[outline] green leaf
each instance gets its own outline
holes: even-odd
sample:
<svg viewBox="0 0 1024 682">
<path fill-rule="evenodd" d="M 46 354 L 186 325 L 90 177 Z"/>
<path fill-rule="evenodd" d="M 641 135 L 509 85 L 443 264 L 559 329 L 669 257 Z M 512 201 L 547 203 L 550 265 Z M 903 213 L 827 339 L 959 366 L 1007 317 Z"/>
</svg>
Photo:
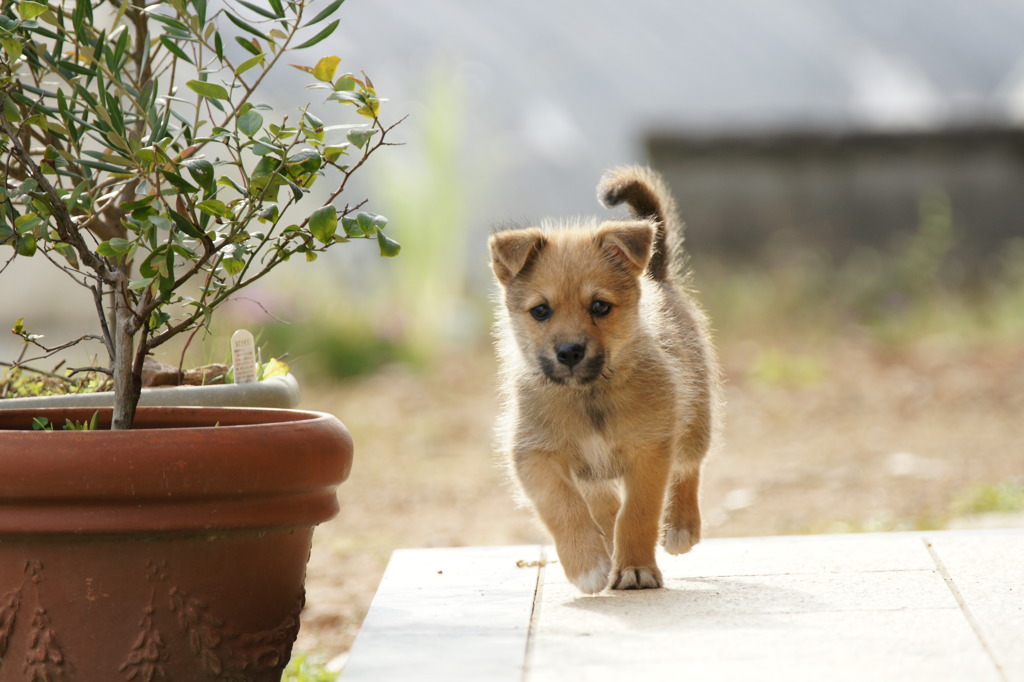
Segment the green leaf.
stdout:
<svg viewBox="0 0 1024 682">
<path fill-rule="evenodd" d="M 299 50 L 310 47 L 320 42 L 332 34 L 340 23 L 340 20 L 335 20 L 324 29 L 318 33 L 311 39 L 291 49 Z"/>
<path fill-rule="evenodd" d="M 252 153 L 257 156 L 262 156 L 264 157 L 271 154 L 280 153 L 282 150 L 278 147 L 274 146 L 262 141 L 257 141 L 252 148 Z"/>
<path fill-rule="evenodd" d="M 354 218 L 344 217 L 342 220 L 343 229 L 348 237 L 357 237 L 364 236 L 364 234 Z"/>
<path fill-rule="evenodd" d="M 190 35 L 190 28 L 183 23 L 166 15 L 160 14 L 157 10 L 165 7 L 162 3 L 151 6 L 153 9 L 147 12 L 148 17 L 157 21 L 163 24 L 173 31 L 185 35 Z M 86 33 L 82 30 L 79 30 L 80 33 Z"/>
<path fill-rule="evenodd" d="M 176 211 L 170 210 L 170 216 L 176 228 L 181 232 L 193 238 L 201 238 L 205 234 L 200 230 L 187 218 Z"/>
<path fill-rule="evenodd" d="M 97 76 L 97 71 L 94 69 L 90 69 L 68 60 L 60 60 L 58 63 L 59 67 L 64 70 L 91 78 Z"/>
<path fill-rule="evenodd" d="M 341 145 L 335 145 L 324 147 L 323 152 L 324 157 L 330 162 L 335 162 L 342 156 L 347 154 L 348 143 Z"/>
<path fill-rule="evenodd" d="M 161 173 L 174 187 L 183 192 L 193 194 L 199 191 L 198 187 L 194 186 L 179 175 L 171 171 L 162 170 Z"/>
<path fill-rule="evenodd" d="M 265 59 L 265 54 L 261 52 L 260 53 L 250 58 L 237 67 L 235 71 L 236 75 L 241 75 L 258 64 L 261 64 Z"/>
<path fill-rule="evenodd" d="M 226 176 L 223 176 L 217 180 L 217 184 L 231 188 L 241 195 L 245 195 L 246 194 L 245 190 L 241 187 L 232 179 Z"/>
<path fill-rule="evenodd" d="M 127 49 L 129 41 L 129 30 L 123 30 L 120 35 L 116 44 L 112 51 L 108 51 L 108 65 L 112 70 L 116 70 L 120 68 L 122 59 Z"/>
<path fill-rule="evenodd" d="M 342 92 L 349 91 L 354 91 L 358 85 L 358 84 L 351 74 L 346 74 L 333 83 L 334 90 Z"/>
<path fill-rule="evenodd" d="M 237 118 L 237 122 L 238 130 L 247 136 L 251 138 L 259 131 L 263 124 L 263 116 L 254 110 L 250 110 Z"/>
<path fill-rule="evenodd" d="M 170 314 L 166 312 L 158 310 L 154 310 L 150 316 L 149 322 L 148 326 L 152 329 L 157 329 L 166 323 L 171 319 Z M 162 291 L 165 286 L 169 286 L 173 285 L 173 279 L 167 278 L 162 278 L 159 284 L 160 284 Z"/>
<path fill-rule="evenodd" d="M 336 0 L 326 7 L 312 19 L 303 26 L 307 27 L 317 23 L 325 19 L 330 16 L 342 5 L 345 0 Z"/>
<path fill-rule="evenodd" d="M 251 54 L 256 55 L 261 55 L 264 54 L 254 40 L 248 39 L 236 35 L 235 39 L 238 44 Z M 217 35 L 219 38 L 219 33 Z"/>
<path fill-rule="evenodd" d="M 174 55 L 190 64 L 195 64 L 190 57 L 183 51 L 179 45 L 178 45 L 165 34 L 160 36 L 160 41 L 163 46 Z"/>
<path fill-rule="evenodd" d="M 37 244 L 35 236 L 30 233 L 18 237 L 15 247 L 17 254 L 22 256 L 29 257 L 33 256 L 36 252 L 37 248 Z"/>
<path fill-rule="evenodd" d="M 196 207 L 201 211 L 215 217 L 219 217 L 228 219 L 232 219 L 234 215 L 230 208 L 222 201 L 215 199 L 209 199 L 199 203 Z"/>
<path fill-rule="evenodd" d="M 38 226 L 42 224 L 41 218 L 36 213 L 29 213 L 20 216 L 15 219 L 14 224 L 15 231 L 20 235 L 27 235 L 34 232 Z"/>
<path fill-rule="evenodd" d="M 156 197 L 152 195 L 148 195 L 139 200 L 135 200 L 122 203 L 119 207 L 122 211 L 130 212 L 149 207 Z M 87 183 L 83 183 L 79 186 L 81 187 Z M 75 189 L 78 191 L 79 187 Z"/>
<path fill-rule="evenodd" d="M 364 130 L 358 129 L 353 129 L 348 132 L 346 136 L 349 142 L 361 150 L 374 134 L 375 131 L 371 129 Z"/>
<path fill-rule="evenodd" d="M 0 37 L 0 45 L 8 55 L 9 59 L 12 64 L 19 59 L 22 53 L 23 49 L 21 42 L 12 38 L 4 37 Z M 4 97 L 4 102 L 8 101 L 6 97 Z"/>
<path fill-rule="evenodd" d="M 304 119 L 311 127 L 317 130 L 324 128 L 324 122 L 316 116 L 307 111 L 303 113 Z"/>
<path fill-rule="evenodd" d="M 220 261 L 220 265 L 222 266 L 229 276 L 234 276 L 241 272 L 245 266 L 245 261 L 237 258 L 222 258 Z"/>
<path fill-rule="evenodd" d="M 278 18 L 276 14 L 266 9 L 254 4 L 240 0 L 236 0 L 242 5 L 254 12 L 268 19 L 274 19 Z"/>
<path fill-rule="evenodd" d="M 364 235 L 371 235 L 384 229 L 388 222 L 387 217 L 380 215 L 375 215 L 365 212 L 359 212 L 355 219 L 357 229 Z"/>
<path fill-rule="evenodd" d="M 214 170 L 212 163 L 204 159 L 188 159 L 181 164 L 188 169 L 193 179 L 208 193 L 212 193 L 215 189 Z"/>
<path fill-rule="evenodd" d="M 336 211 L 333 207 L 328 205 L 320 208 L 313 212 L 310 217 L 309 224 L 310 229 L 314 237 L 322 243 L 326 244 L 332 241 L 338 225 L 338 219 Z"/>
<path fill-rule="evenodd" d="M 381 257 L 394 257 L 398 255 L 401 249 L 401 245 L 396 241 L 388 237 L 382 232 L 378 230 L 377 237 Z"/>
<path fill-rule="evenodd" d="M 216 84 L 203 81 L 193 80 L 186 81 L 186 86 L 201 96 L 211 99 L 229 100 L 229 96 L 228 92 L 223 86 Z"/>
<path fill-rule="evenodd" d="M 132 246 L 131 242 L 129 240 L 122 238 L 112 238 L 106 242 L 113 251 L 118 254 L 123 254 L 128 253 Z"/>
<path fill-rule="evenodd" d="M 48 7 L 44 4 L 28 0 L 23 0 L 18 3 L 18 12 L 21 18 L 25 21 L 31 20 L 43 14 L 48 11 Z"/>
<path fill-rule="evenodd" d="M 229 12 L 225 11 L 224 13 L 231 22 L 241 29 L 268 41 L 272 40 L 267 35 L 258 29 L 237 17 Z"/>
<path fill-rule="evenodd" d="M 14 189 L 14 192 L 10 195 L 12 199 L 16 199 L 23 195 L 28 194 L 34 191 L 38 188 L 38 183 L 34 178 L 28 177 Z"/>
<path fill-rule="evenodd" d="M 134 280 L 129 283 L 128 288 L 134 290 L 140 291 L 145 289 L 151 285 L 155 278 L 153 277 L 146 277 Z"/>
<path fill-rule="evenodd" d="M 315 78 L 323 82 L 332 83 L 337 67 L 341 60 L 338 56 L 328 56 L 320 59 L 315 66 L 313 70 L 313 74 Z"/>
<path fill-rule="evenodd" d="M 128 240 L 121 238 L 113 238 L 99 244 L 96 249 L 96 253 L 102 256 L 110 258 L 118 258 L 123 256 L 127 259 L 134 250 L 134 245 Z"/>
<path fill-rule="evenodd" d="M 78 163 L 84 166 L 97 170 L 115 173 L 121 175 L 130 175 L 131 171 L 126 168 L 122 168 L 109 164 L 93 161 L 83 158 L 78 160 Z"/>
<path fill-rule="evenodd" d="M 80 266 L 78 260 L 77 253 L 73 247 L 69 244 L 64 242 L 58 242 L 53 245 L 54 250 L 58 252 L 68 263 L 73 269 L 78 270 Z"/>
<path fill-rule="evenodd" d="M 288 365 L 282 361 L 272 357 L 262 368 L 260 380 L 264 380 L 279 376 L 286 376 L 291 371 Z"/>
<path fill-rule="evenodd" d="M 290 174 L 294 177 L 307 174 L 314 173 L 319 170 L 322 164 L 322 158 L 318 152 L 307 149 L 297 153 L 287 159 L 287 164 Z"/>
<path fill-rule="evenodd" d="M 294 201 L 302 200 L 304 192 L 303 188 L 287 178 L 282 178 L 284 183 L 287 185 L 292 192 Z"/>
</svg>

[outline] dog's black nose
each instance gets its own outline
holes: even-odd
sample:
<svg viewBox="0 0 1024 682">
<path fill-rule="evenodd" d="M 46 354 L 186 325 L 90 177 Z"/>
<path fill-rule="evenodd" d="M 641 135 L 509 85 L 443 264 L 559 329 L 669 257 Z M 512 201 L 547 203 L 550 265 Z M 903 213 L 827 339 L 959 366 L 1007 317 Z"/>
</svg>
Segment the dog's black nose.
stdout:
<svg viewBox="0 0 1024 682">
<path fill-rule="evenodd" d="M 571 368 L 578 364 L 585 357 L 586 347 L 584 344 L 576 343 L 562 343 L 556 347 L 556 357 L 559 363 Z"/>
</svg>

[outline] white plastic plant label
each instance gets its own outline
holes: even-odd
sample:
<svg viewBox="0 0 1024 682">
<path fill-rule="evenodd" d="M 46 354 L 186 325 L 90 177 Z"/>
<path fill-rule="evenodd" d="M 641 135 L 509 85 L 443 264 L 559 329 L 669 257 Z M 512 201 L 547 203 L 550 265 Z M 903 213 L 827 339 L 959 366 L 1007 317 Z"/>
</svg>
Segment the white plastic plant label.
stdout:
<svg viewBox="0 0 1024 682">
<path fill-rule="evenodd" d="M 257 381 L 256 355 L 254 337 L 248 330 L 240 329 L 233 333 L 231 338 L 232 360 L 234 371 L 234 380 L 236 384 L 252 383 Z"/>
</svg>

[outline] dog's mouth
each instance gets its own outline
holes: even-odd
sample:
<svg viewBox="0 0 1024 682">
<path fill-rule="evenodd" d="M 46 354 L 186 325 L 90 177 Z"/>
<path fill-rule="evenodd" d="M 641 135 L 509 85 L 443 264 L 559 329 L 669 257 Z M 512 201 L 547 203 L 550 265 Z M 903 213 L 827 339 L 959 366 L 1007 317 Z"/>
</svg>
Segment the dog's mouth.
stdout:
<svg viewBox="0 0 1024 682">
<path fill-rule="evenodd" d="M 605 358 L 603 354 L 597 354 L 589 357 L 585 357 L 581 360 L 570 365 L 545 355 L 538 356 L 538 363 L 545 376 L 554 383 L 562 385 L 584 385 L 589 384 L 601 377 L 605 366 Z"/>
</svg>

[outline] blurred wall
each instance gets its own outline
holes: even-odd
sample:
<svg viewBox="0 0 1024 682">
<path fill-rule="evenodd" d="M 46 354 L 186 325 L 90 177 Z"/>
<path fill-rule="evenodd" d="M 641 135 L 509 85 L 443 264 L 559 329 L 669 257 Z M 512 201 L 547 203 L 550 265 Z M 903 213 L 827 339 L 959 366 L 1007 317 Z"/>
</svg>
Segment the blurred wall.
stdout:
<svg viewBox="0 0 1024 682">
<path fill-rule="evenodd" d="M 970 263 L 1000 250 L 1008 239 L 1024 235 L 1024 131 L 1006 128 L 957 128 L 931 131 L 829 133 L 808 131 L 785 134 L 697 136 L 660 131 L 647 136 L 647 149 L 653 164 L 666 175 L 688 223 L 687 238 L 690 251 L 756 257 L 779 233 L 809 248 L 842 257 L 858 246 L 887 247 L 895 236 L 916 230 L 921 220 L 921 202 L 934 193 L 943 193 L 951 206 L 955 241 L 951 252 Z"/>
</svg>

